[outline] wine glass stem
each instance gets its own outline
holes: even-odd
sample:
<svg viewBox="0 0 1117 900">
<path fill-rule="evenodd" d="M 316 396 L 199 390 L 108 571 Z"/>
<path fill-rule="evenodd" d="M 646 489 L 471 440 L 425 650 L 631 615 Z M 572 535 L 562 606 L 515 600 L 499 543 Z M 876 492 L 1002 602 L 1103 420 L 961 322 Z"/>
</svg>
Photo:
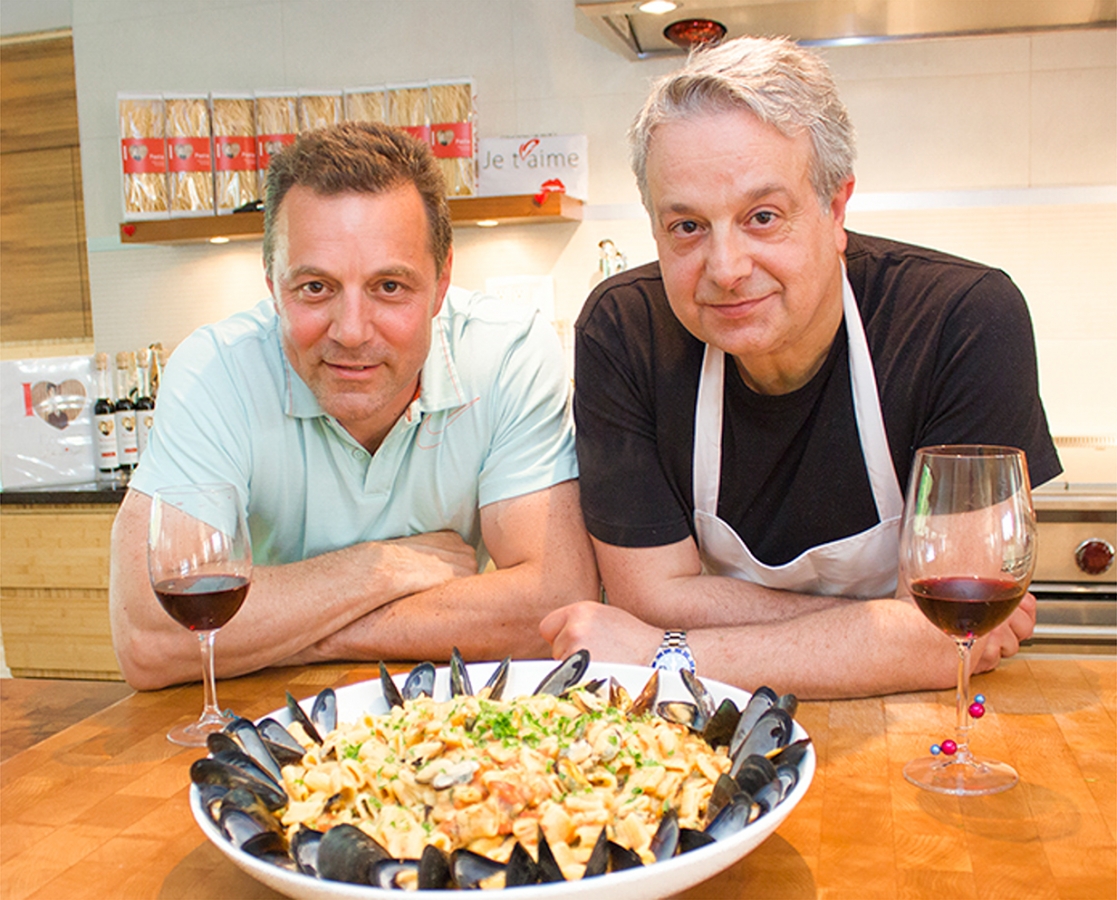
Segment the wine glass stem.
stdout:
<svg viewBox="0 0 1117 900">
<path fill-rule="evenodd" d="M 206 630 L 198 633 L 202 658 L 204 693 L 204 708 L 202 714 L 202 721 L 222 719 L 222 715 L 217 703 L 214 658 L 214 646 L 217 629 Z"/>
<path fill-rule="evenodd" d="M 956 747 L 955 762 L 962 762 L 968 760 L 971 756 L 968 746 L 968 738 L 970 727 L 969 703 L 970 655 L 974 640 L 970 638 L 956 641 L 959 655 L 956 697 Z"/>
</svg>

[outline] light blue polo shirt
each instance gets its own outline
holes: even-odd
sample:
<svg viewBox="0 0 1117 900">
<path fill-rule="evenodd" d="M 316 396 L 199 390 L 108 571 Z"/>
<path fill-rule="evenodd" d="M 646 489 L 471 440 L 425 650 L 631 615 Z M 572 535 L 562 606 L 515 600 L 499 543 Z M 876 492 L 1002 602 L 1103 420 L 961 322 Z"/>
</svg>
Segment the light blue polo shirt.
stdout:
<svg viewBox="0 0 1117 900">
<path fill-rule="evenodd" d="M 281 346 L 279 320 L 270 297 L 247 311 L 195 331 L 172 353 L 159 389 L 154 430 L 131 487 L 149 495 L 161 486 L 222 481 L 236 485 L 246 506 L 255 563 L 269 565 L 298 561 L 361 542 L 452 529 L 479 551 L 479 566 L 487 561 L 481 538 L 479 507 L 539 490 L 577 477 L 570 403 L 570 384 L 557 334 L 535 311 L 488 296 L 450 288 L 439 315 L 432 320 L 432 344 L 421 374 L 420 393 L 372 456 L 323 408 L 289 364 Z"/>
</svg>

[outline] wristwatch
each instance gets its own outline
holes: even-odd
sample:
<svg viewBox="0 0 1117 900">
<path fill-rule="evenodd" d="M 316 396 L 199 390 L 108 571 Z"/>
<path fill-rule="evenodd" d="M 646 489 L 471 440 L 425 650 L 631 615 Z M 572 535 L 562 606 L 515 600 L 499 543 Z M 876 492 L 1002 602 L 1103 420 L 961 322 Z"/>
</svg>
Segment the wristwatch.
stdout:
<svg viewBox="0 0 1117 900">
<path fill-rule="evenodd" d="M 679 630 L 669 630 L 664 633 L 664 637 L 651 662 L 652 667 L 669 671 L 679 671 L 686 668 L 693 673 L 696 669 L 696 663 L 686 640 L 686 632 Z"/>
</svg>

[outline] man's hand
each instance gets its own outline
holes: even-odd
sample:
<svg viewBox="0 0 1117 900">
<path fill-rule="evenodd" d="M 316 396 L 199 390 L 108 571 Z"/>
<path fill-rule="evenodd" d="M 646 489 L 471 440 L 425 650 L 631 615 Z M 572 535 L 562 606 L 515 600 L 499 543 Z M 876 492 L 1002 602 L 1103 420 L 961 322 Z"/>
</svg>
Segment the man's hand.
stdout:
<svg viewBox="0 0 1117 900">
<path fill-rule="evenodd" d="M 381 545 L 389 556 L 389 563 L 398 575 L 405 595 L 431 589 L 451 580 L 477 574 L 476 552 L 455 531 L 439 531 L 384 541 Z"/>
<path fill-rule="evenodd" d="M 554 658 L 561 659 L 580 649 L 588 649 L 593 660 L 648 665 L 662 640 L 663 631 L 647 624 L 624 610 L 597 602 L 581 602 L 561 607 L 545 617 L 540 624 L 540 633 L 551 645 Z"/>
<path fill-rule="evenodd" d="M 994 670 L 1001 659 L 1015 655 L 1019 651 L 1020 642 L 1030 637 L 1033 633 L 1036 619 L 1036 598 L 1028 592 L 1008 619 L 979 641 L 973 653 L 972 674 Z"/>
</svg>

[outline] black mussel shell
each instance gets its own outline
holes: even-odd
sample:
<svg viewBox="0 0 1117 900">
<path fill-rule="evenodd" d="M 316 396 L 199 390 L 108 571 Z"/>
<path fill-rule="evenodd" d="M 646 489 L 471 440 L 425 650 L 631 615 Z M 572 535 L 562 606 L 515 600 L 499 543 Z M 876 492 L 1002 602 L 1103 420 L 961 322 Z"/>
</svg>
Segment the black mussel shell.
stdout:
<svg viewBox="0 0 1117 900">
<path fill-rule="evenodd" d="M 372 886 L 387 890 L 398 889 L 403 889 L 405 885 L 399 881 L 402 874 L 411 873 L 417 876 L 420 865 L 419 860 L 411 859 L 398 860 L 394 859 L 384 859 L 373 863 L 369 871 L 369 882 Z"/>
<path fill-rule="evenodd" d="M 763 786 L 753 793 L 753 800 L 759 807 L 759 814 L 764 814 L 771 811 L 779 803 L 782 798 L 783 792 L 783 785 L 779 778 L 777 778 Z"/>
<path fill-rule="evenodd" d="M 452 852 L 450 859 L 450 865 L 453 883 L 458 887 L 464 889 L 475 889 L 479 887 L 480 882 L 505 871 L 505 865 L 482 855 L 465 849 L 458 849 Z"/>
<path fill-rule="evenodd" d="M 685 853 L 690 851 L 715 842 L 714 838 L 704 832 L 693 829 L 683 828 L 680 832 L 678 846 L 678 853 Z"/>
<path fill-rule="evenodd" d="M 428 844 L 424 848 L 419 863 L 419 877 L 418 886 L 420 890 L 443 890 L 452 886 L 452 874 L 448 855 L 436 846 Z"/>
<path fill-rule="evenodd" d="M 331 688 L 327 687 L 320 692 L 315 699 L 309 716 L 321 735 L 326 735 L 337 729 L 337 700 L 335 691 Z"/>
<path fill-rule="evenodd" d="M 687 669 L 681 669 L 680 676 L 689 693 L 694 697 L 702 716 L 704 722 L 709 720 L 714 714 L 717 707 L 713 697 L 694 673 Z"/>
<path fill-rule="evenodd" d="M 314 877 L 318 877 L 318 852 L 323 833 L 300 824 L 290 839 L 290 854 L 300 872 Z"/>
<path fill-rule="evenodd" d="M 230 810 L 238 810 L 253 817 L 265 828 L 279 832 L 283 830 L 280 819 L 267 807 L 255 793 L 243 787 L 236 787 L 225 793 L 221 800 L 220 809 L 221 815 Z"/>
<path fill-rule="evenodd" d="M 741 745 L 762 715 L 776 704 L 779 698 L 772 689 L 765 686 L 757 688 L 743 708 L 736 728 L 729 744 L 729 751 L 731 758 L 736 758 Z"/>
<path fill-rule="evenodd" d="M 288 843 L 282 834 L 272 831 L 264 831 L 245 840 L 239 847 L 242 851 L 254 857 L 273 861 L 276 864 L 290 862 Z"/>
<path fill-rule="evenodd" d="M 609 856 L 608 840 L 605 827 L 603 827 L 597 839 L 585 866 L 583 878 L 597 877 L 606 874 L 608 870 Z"/>
<path fill-rule="evenodd" d="M 739 832 L 757 817 L 758 811 L 752 797 L 748 793 L 741 791 L 736 794 L 719 812 L 704 830 L 705 834 L 715 840 L 722 840 Z"/>
<path fill-rule="evenodd" d="M 533 885 L 538 883 L 540 875 L 540 869 L 529 853 L 518 841 L 514 846 L 505 870 L 505 887 L 512 887 Z"/>
<path fill-rule="evenodd" d="M 370 884 L 369 876 L 372 864 L 391 857 L 379 843 L 355 826 L 346 823 L 334 826 L 325 833 L 319 842 L 317 859 L 319 876 L 323 879 L 358 884 Z"/>
<path fill-rule="evenodd" d="M 291 754 L 298 754 L 300 759 L 305 751 L 286 728 L 275 719 L 268 717 L 260 721 L 257 725 L 257 729 L 263 739 L 270 744 L 269 748 L 275 757 L 274 745 L 281 746 Z M 276 757 L 278 762 L 280 757 Z"/>
<path fill-rule="evenodd" d="M 289 712 L 292 718 L 292 722 L 297 722 L 303 729 L 309 739 L 315 743 L 321 745 L 322 743 L 322 737 L 313 723 L 305 713 L 296 699 L 292 696 L 290 692 L 286 692 L 286 704 Z"/>
<path fill-rule="evenodd" d="M 263 740 L 264 744 L 281 768 L 288 765 L 295 765 L 300 764 L 305 754 L 303 750 L 295 751 L 291 750 L 287 745 L 274 742 L 264 737 Z"/>
<path fill-rule="evenodd" d="M 794 726 L 791 716 L 784 710 L 774 706 L 762 715 L 739 748 L 734 767 L 736 767 L 736 761 L 754 754 L 770 757 L 789 744 Z M 731 770 L 731 774 L 737 774 Z"/>
<path fill-rule="evenodd" d="M 638 853 L 613 841 L 608 841 L 608 866 L 610 872 L 614 872 L 643 866 L 643 861 Z"/>
<path fill-rule="evenodd" d="M 484 686 L 483 685 L 482 692 L 488 689 L 487 699 L 494 701 L 502 699 L 504 689 L 506 685 L 510 667 L 511 657 L 507 655 L 492 673 Z"/>
<path fill-rule="evenodd" d="M 246 754 L 262 769 L 268 773 L 277 784 L 282 784 L 282 775 L 279 765 L 266 746 L 255 724 L 246 718 L 236 718 L 225 727 L 224 731 L 235 739 L 241 746 Z"/>
<path fill-rule="evenodd" d="M 672 857 L 677 852 L 680 830 L 677 812 L 674 808 L 670 808 L 662 817 L 656 831 L 651 840 L 649 848 L 657 861 L 663 861 Z"/>
<path fill-rule="evenodd" d="M 782 765 L 791 765 L 799 769 L 811 743 L 809 738 L 803 738 L 789 744 L 772 757 L 771 761 L 778 767 Z"/>
<path fill-rule="evenodd" d="M 435 666 L 430 661 L 419 663 L 410 671 L 400 692 L 403 700 L 414 700 L 422 696 L 432 697 L 433 693 L 436 674 Z"/>
<path fill-rule="evenodd" d="M 736 780 L 722 772 L 716 781 L 708 801 L 706 812 L 707 821 L 712 820 L 720 811 L 742 789 Z"/>
<path fill-rule="evenodd" d="M 740 789 L 753 794 L 761 787 L 777 778 L 777 770 L 772 761 L 761 755 L 753 755 L 743 759 L 741 766 L 732 778 Z"/>
<path fill-rule="evenodd" d="M 701 716 L 701 712 L 697 704 L 687 701 L 672 700 L 658 702 L 655 707 L 656 714 L 667 721 L 684 726 L 694 731 L 702 731 L 705 724 Z"/>
<path fill-rule="evenodd" d="M 452 697 L 463 696 L 473 696 L 473 691 L 471 682 L 465 661 L 456 645 L 452 650 L 450 661 L 450 685 Z"/>
<path fill-rule="evenodd" d="M 578 683 L 585 673 L 590 661 L 590 655 L 588 650 L 582 649 L 569 656 L 543 678 L 533 693 L 537 695 L 541 694 L 560 695 Z"/>
<path fill-rule="evenodd" d="M 271 784 L 254 777 L 238 767 L 207 757 L 195 761 L 191 766 L 190 773 L 192 782 L 199 785 L 208 784 L 218 785 L 231 790 L 238 787 L 243 787 L 255 794 L 270 811 L 280 810 L 287 802 L 286 794 Z"/>
<path fill-rule="evenodd" d="M 659 669 L 654 669 L 648 680 L 640 692 L 633 700 L 628 712 L 631 718 L 637 718 L 651 711 L 654 707 L 659 692 Z"/>
<path fill-rule="evenodd" d="M 222 807 L 218 823 L 223 832 L 233 845 L 239 848 L 248 840 L 270 830 L 250 814 L 240 809 Z"/>
<path fill-rule="evenodd" d="M 379 664 L 380 679 L 383 695 L 390 708 L 403 706 L 403 698 L 399 689 L 396 685 L 382 660 Z"/>
<path fill-rule="evenodd" d="M 793 719 L 797 711 L 798 701 L 796 695 L 789 693 L 780 696 L 775 706 L 785 710 Z"/>
<path fill-rule="evenodd" d="M 780 800 L 782 801 L 797 786 L 799 779 L 799 768 L 793 765 L 784 764 L 776 767 L 776 773 L 781 786 Z"/>
<path fill-rule="evenodd" d="M 280 783 L 275 781 L 270 774 L 262 769 L 239 748 L 233 749 L 227 749 L 212 753 L 212 759 L 225 764 L 233 766 L 252 778 L 269 785 L 275 789 L 282 789 Z"/>
<path fill-rule="evenodd" d="M 565 877 L 554 856 L 542 828 L 538 832 L 538 846 L 537 851 L 540 883 L 553 883 L 565 881 Z"/>
<path fill-rule="evenodd" d="M 198 785 L 201 803 L 207 811 L 216 822 L 220 812 L 220 801 L 230 792 L 230 788 L 225 785 L 212 783 L 202 783 Z"/>
<path fill-rule="evenodd" d="M 631 709 L 633 701 L 627 690 L 620 683 L 616 678 L 611 676 L 609 680 L 609 695 L 608 702 L 610 706 L 622 712 L 627 712 Z"/>
<path fill-rule="evenodd" d="M 715 749 L 721 746 L 729 746 L 733 734 L 740 718 L 740 713 L 735 703 L 730 698 L 725 698 L 707 722 L 703 731 L 703 736 L 709 745 Z"/>
</svg>

